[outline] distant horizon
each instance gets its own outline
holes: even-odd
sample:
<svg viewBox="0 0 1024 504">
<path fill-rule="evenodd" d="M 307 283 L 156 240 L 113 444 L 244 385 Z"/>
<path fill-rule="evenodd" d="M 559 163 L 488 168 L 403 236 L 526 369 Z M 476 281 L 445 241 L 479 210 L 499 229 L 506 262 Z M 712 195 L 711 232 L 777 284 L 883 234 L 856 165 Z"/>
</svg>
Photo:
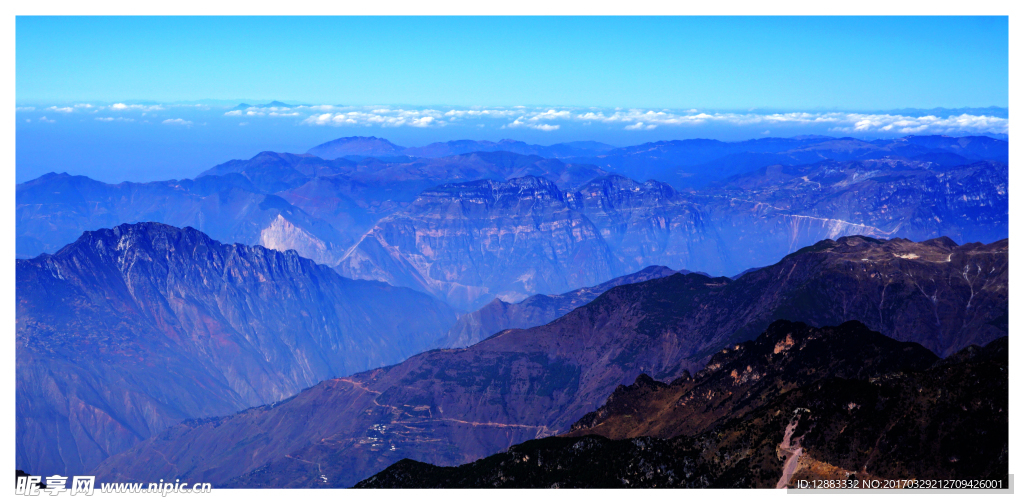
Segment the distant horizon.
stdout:
<svg viewBox="0 0 1024 504">
<path fill-rule="evenodd" d="M 509 138 L 540 146 L 577 141 L 594 141 L 620 147 L 659 141 L 705 139 L 733 142 L 762 138 L 789 138 L 805 135 L 858 138 L 866 141 L 911 135 L 984 135 L 1008 140 L 1009 110 L 1003 107 L 975 108 L 901 109 L 874 111 L 739 110 L 572 107 L 462 107 L 310 105 L 256 100 L 210 104 L 127 100 L 122 102 L 87 102 L 23 104 L 16 108 L 16 181 L 20 183 L 49 172 L 74 172 L 107 182 L 183 179 L 229 159 L 247 159 L 262 151 L 301 153 L 326 141 L 349 136 L 378 136 L 408 148 L 455 140 L 498 141 Z"/>
<path fill-rule="evenodd" d="M 264 152 L 272 152 L 302 155 L 316 155 L 308 152 L 319 146 L 339 140 L 348 139 L 374 139 L 383 140 L 402 148 L 419 148 L 437 144 L 443 144 L 451 142 L 465 142 L 495 143 L 510 142 L 545 147 L 591 142 L 607 145 L 615 149 L 619 149 L 648 144 L 659 144 L 699 140 L 729 143 L 740 143 L 758 140 L 777 139 L 850 139 L 867 142 L 894 140 L 901 138 L 937 136 L 957 138 L 970 137 L 985 137 L 1008 142 L 1008 134 L 982 133 L 955 135 L 933 134 L 908 134 L 904 135 L 875 137 L 852 134 L 843 136 L 837 135 L 805 134 L 782 136 L 763 136 L 734 140 L 724 140 L 700 137 L 684 137 L 623 144 L 613 144 L 584 138 L 554 142 L 530 142 L 514 137 L 501 138 L 494 140 L 474 138 L 453 138 L 417 144 L 394 142 L 382 132 L 373 132 L 364 134 L 336 136 L 303 149 L 287 150 L 261 149 L 249 156 L 225 158 L 213 164 L 201 168 L 191 175 L 179 177 L 152 177 L 145 179 L 135 179 L 109 180 L 101 175 L 57 169 L 34 174 L 30 177 L 24 176 L 21 170 L 16 170 L 16 185 L 51 174 L 66 174 L 72 176 L 84 176 L 97 181 L 114 184 L 125 182 L 133 182 L 142 183 L 172 180 L 194 179 L 203 171 L 223 163 L 238 160 L 248 160 Z M 373 156 L 350 156 L 341 157 L 375 157 Z M 384 159 L 388 156 L 376 156 Z"/>
</svg>

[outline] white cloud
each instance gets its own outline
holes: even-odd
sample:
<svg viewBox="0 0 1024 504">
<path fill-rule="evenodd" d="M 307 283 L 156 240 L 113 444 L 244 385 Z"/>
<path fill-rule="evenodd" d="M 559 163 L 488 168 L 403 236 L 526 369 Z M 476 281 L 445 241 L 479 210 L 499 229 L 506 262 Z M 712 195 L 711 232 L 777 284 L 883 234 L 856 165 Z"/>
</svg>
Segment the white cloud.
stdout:
<svg viewBox="0 0 1024 504">
<path fill-rule="evenodd" d="M 645 125 L 643 122 L 638 122 L 632 125 L 628 125 L 623 129 L 630 130 L 650 130 L 655 129 L 658 125 L 652 124 Z"/>
<path fill-rule="evenodd" d="M 536 114 L 530 117 L 529 121 L 543 121 L 558 120 L 569 119 L 571 116 L 571 112 L 567 110 L 557 111 L 553 109 L 549 109 L 549 110 Z"/>
<path fill-rule="evenodd" d="M 45 116 L 43 116 L 38 119 L 41 122 L 55 123 L 57 121 L 50 119 L 49 119 Z"/>
<path fill-rule="evenodd" d="M 35 109 L 36 108 L 31 106 L 27 106 L 25 107 L 16 107 L 16 111 L 34 111 Z"/>
<path fill-rule="evenodd" d="M 194 123 L 180 118 L 176 118 L 174 119 L 167 119 L 161 122 L 164 124 L 173 125 L 186 126 L 190 126 Z"/>
<path fill-rule="evenodd" d="M 426 127 L 430 126 L 434 122 L 434 118 L 428 116 L 426 117 L 419 118 L 410 122 L 410 125 L 416 127 Z"/>
<path fill-rule="evenodd" d="M 74 111 L 75 110 L 71 107 L 60 107 L 52 106 L 46 109 L 47 110 L 48 110 L 65 113 L 69 113 Z"/>
<path fill-rule="evenodd" d="M 228 116 L 241 116 L 243 111 L 239 110 L 232 110 L 227 112 L 223 115 Z"/>
<path fill-rule="evenodd" d="M 449 123 L 444 120 L 444 114 L 439 111 L 431 109 L 414 110 L 371 107 L 369 108 L 349 109 L 345 112 L 317 114 L 306 118 L 302 123 L 316 125 L 351 126 L 375 126 L 388 127 L 411 126 L 416 127 L 443 126 Z"/>
<path fill-rule="evenodd" d="M 110 122 L 114 121 L 123 122 L 134 122 L 134 119 L 121 117 L 96 117 L 95 120 L 105 122 Z"/>
<path fill-rule="evenodd" d="M 739 126 L 766 124 L 799 125 L 831 125 L 831 131 L 864 133 L 873 132 L 897 132 L 906 134 L 927 132 L 937 134 L 963 132 L 986 133 L 1008 133 L 1008 119 L 988 116 L 974 116 L 966 114 L 944 118 L 932 116 L 915 117 L 889 114 L 864 114 L 839 112 L 821 113 L 796 112 L 767 114 L 745 113 L 706 113 L 691 111 L 680 113 L 634 109 L 617 111 L 607 115 L 602 112 L 588 112 L 572 116 L 575 121 L 595 121 L 607 123 L 628 123 L 627 129 L 640 129 L 640 123 L 645 128 L 656 126 L 681 126 L 711 124 L 721 124 Z"/>
<path fill-rule="evenodd" d="M 473 118 L 501 118 L 514 116 L 520 114 L 520 111 L 497 109 L 476 109 L 460 110 L 452 109 L 445 113 L 444 116 L 452 119 Z"/>
<path fill-rule="evenodd" d="M 149 105 L 151 106 L 135 104 L 115 103 L 108 108 L 117 111 L 137 110 L 144 111 L 158 111 L 165 110 L 163 106 L 159 105 Z"/>
<path fill-rule="evenodd" d="M 766 126 L 817 126 L 834 132 L 908 134 L 912 133 L 935 134 L 960 133 L 1008 133 L 1008 119 L 988 116 L 961 115 L 943 118 L 932 116 L 915 117 L 890 114 L 867 114 L 844 112 L 809 112 L 759 113 L 754 110 L 745 112 L 703 112 L 696 109 L 680 110 L 571 108 L 531 107 L 489 107 L 448 108 L 443 111 L 431 109 L 409 109 L 380 106 L 356 107 L 318 106 L 294 106 L 290 115 L 300 110 L 324 112 L 308 116 L 302 123 L 311 125 L 399 127 L 403 126 L 422 127 L 426 126 L 439 127 L 471 121 L 471 126 L 487 120 L 511 120 L 501 128 L 528 128 L 544 131 L 554 131 L 567 124 L 585 126 L 605 124 L 611 126 L 618 125 L 629 130 L 649 130 L 661 127 L 685 127 L 711 125 L 762 127 L 758 131 L 771 131 Z M 252 116 L 264 113 L 254 109 L 243 113 Z M 233 110 L 225 115 L 244 115 Z"/>
<path fill-rule="evenodd" d="M 530 119 L 524 119 L 524 117 L 520 117 L 506 126 L 510 128 L 515 128 L 524 127 L 544 131 L 553 131 L 559 129 L 561 125 L 555 125 L 530 122 Z"/>
<path fill-rule="evenodd" d="M 329 124 L 332 118 L 332 114 L 328 113 L 323 114 L 311 116 L 302 122 L 309 124 L 324 125 Z"/>
</svg>

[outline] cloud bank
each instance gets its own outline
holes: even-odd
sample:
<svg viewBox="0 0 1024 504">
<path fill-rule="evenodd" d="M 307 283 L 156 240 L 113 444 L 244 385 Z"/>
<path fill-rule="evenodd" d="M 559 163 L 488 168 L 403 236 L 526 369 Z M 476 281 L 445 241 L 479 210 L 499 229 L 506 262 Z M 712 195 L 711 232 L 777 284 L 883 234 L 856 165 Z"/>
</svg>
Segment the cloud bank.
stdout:
<svg viewBox="0 0 1024 504">
<path fill-rule="evenodd" d="M 417 128 L 442 128 L 450 126 L 489 127 L 497 129 L 520 128 L 549 132 L 571 127 L 576 129 L 599 128 L 631 132 L 635 131 L 668 130 L 674 135 L 687 136 L 687 128 L 716 127 L 748 127 L 763 135 L 772 130 L 800 134 L 800 129 L 831 134 L 886 135 L 896 136 L 912 134 L 1008 134 L 1009 122 L 1007 109 L 972 109 L 927 111 L 859 112 L 816 112 L 704 111 L 696 109 L 627 109 L 552 107 L 424 107 L 301 105 L 249 106 L 227 110 L 206 105 L 158 104 L 129 104 L 120 102 L 109 105 L 86 104 L 17 107 L 18 113 L 42 112 L 73 115 L 106 111 L 97 121 L 110 121 L 115 117 L 131 115 L 147 115 L 164 124 L 191 126 L 195 117 L 159 119 L 162 111 L 179 116 L 178 110 L 192 114 L 213 110 L 212 114 L 245 120 L 288 121 L 281 124 L 346 127 Z"/>
<path fill-rule="evenodd" d="M 985 133 L 1008 134 L 1009 119 L 996 116 L 963 114 L 943 117 L 935 115 L 915 116 L 887 113 L 823 112 L 756 113 L 714 112 L 635 109 L 624 110 L 525 108 L 451 109 L 447 110 L 376 107 L 372 108 L 344 108 L 321 106 L 325 112 L 307 116 L 302 122 L 309 125 L 326 126 L 442 127 L 462 122 L 483 120 L 500 121 L 503 128 L 527 128 L 543 131 L 554 131 L 565 125 L 605 125 L 630 130 L 651 130 L 657 128 L 681 128 L 710 125 L 767 127 L 778 126 L 819 126 L 836 133 L 946 134 L 951 133 Z M 300 112 L 305 107 L 295 107 L 293 111 Z"/>
</svg>

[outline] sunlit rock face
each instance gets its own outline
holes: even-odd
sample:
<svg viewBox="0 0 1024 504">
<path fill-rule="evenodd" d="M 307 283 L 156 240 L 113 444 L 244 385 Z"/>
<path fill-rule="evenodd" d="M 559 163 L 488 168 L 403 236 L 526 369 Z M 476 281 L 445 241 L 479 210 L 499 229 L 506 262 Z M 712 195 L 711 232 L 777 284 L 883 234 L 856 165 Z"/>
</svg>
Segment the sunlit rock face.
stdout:
<svg viewBox="0 0 1024 504">
<path fill-rule="evenodd" d="M 281 251 L 294 250 L 300 255 L 313 260 L 318 263 L 330 264 L 334 259 L 327 246 L 324 242 L 312 234 L 294 225 L 279 214 L 269 225 L 261 231 L 259 245 L 275 250 Z"/>
</svg>

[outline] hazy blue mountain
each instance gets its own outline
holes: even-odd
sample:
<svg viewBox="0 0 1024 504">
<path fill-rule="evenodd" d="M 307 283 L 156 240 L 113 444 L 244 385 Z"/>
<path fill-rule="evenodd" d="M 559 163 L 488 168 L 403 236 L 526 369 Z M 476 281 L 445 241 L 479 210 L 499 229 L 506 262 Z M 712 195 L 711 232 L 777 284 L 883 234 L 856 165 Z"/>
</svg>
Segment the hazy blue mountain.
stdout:
<svg viewBox="0 0 1024 504">
<path fill-rule="evenodd" d="M 316 146 L 308 150 L 306 153 L 326 159 L 334 159 L 349 155 L 370 156 L 386 156 L 399 155 L 404 148 L 396 145 L 385 139 L 372 137 L 343 137 Z"/>
<path fill-rule="evenodd" d="M 294 107 L 300 104 L 293 104 L 291 105 L 275 100 L 264 104 L 251 105 L 247 103 L 241 103 L 231 109 L 232 110 L 246 110 L 252 108 L 289 108 Z"/>
<path fill-rule="evenodd" d="M 962 156 L 970 161 L 991 160 L 1008 163 L 1008 141 L 983 136 L 965 137 L 936 136 L 911 136 L 890 140 L 867 141 L 851 138 L 836 138 L 813 136 L 786 138 L 767 138 L 735 142 L 695 139 L 656 142 L 610 150 L 596 157 L 581 157 L 573 161 L 590 163 L 635 179 L 644 180 L 651 178 L 668 183 L 677 188 L 701 188 L 711 182 L 774 164 L 793 165 L 808 164 L 827 159 L 842 161 L 877 159 L 889 157 L 912 158 L 926 154 L 951 153 Z"/>
<path fill-rule="evenodd" d="M 17 254 L 23 258 L 54 251 L 76 239 L 83 232 L 128 222 L 153 221 L 198 228 L 219 240 L 267 246 L 279 250 L 296 249 L 301 255 L 325 264 L 335 265 L 348 247 L 377 221 L 409 205 L 422 191 L 439 184 L 484 179 L 501 180 L 529 175 L 542 176 L 569 187 L 607 173 L 591 165 L 567 164 L 561 161 L 504 152 L 478 153 L 410 162 L 392 163 L 369 157 L 358 162 L 345 159 L 326 160 L 310 155 L 263 152 L 247 160 L 233 160 L 204 171 L 195 180 L 110 184 L 65 174 L 49 174 L 17 186 Z"/>
<path fill-rule="evenodd" d="M 87 233 L 55 254 L 17 261 L 17 466 L 33 474 L 85 474 L 98 462 L 185 419 L 229 414 L 248 407 L 277 402 L 325 379 L 398 362 L 440 344 L 456 316 L 447 305 L 420 293 L 379 283 L 347 279 L 292 252 L 282 253 L 262 247 L 221 244 L 195 229 L 140 222 Z"/>
<path fill-rule="evenodd" d="M 112 227 L 124 223 L 155 221 L 177 226 L 191 226 L 221 241 L 263 245 L 277 249 L 296 249 L 304 256 L 320 262 L 330 262 L 332 257 L 341 255 L 353 241 L 352 236 L 309 214 L 279 197 L 263 193 L 248 179 L 236 173 L 204 176 L 194 180 L 135 183 L 106 184 L 81 176 L 65 174 L 48 174 L 16 187 L 17 257 L 26 258 L 45 252 L 53 252 L 77 239 L 83 232 Z"/>
<path fill-rule="evenodd" d="M 1008 167 L 998 162 L 986 161 L 948 168 L 937 167 L 933 163 L 884 159 L 845 162 L 830 161 L 798 166 L 772 166 L 717 183 L 702 192 L 708 198 L 702 202 L 710 221 L 714 222 L 728 258 L 748 257 L 766 248 L 779 250 L 791 243 L 805 244 L 821 237 L 835 238 L 843 235 L 862 234 L 882 238 L 899 236 L 917 240 L 946 235 L 961 243 L 994 241 L 1009 236 Z"/>
<path fill-rule="evenodd" d="M 325 177 L 350 172 L 357 163 L 343 159 L 326 160 L 309 154 L 303 155 L 265 151 L 247 160 L 232 160 L 214 167 L 199 174 L 197 178 L 214 175 L 240 174 L 252 183 L 261 193 L 270 194 L 296 187 L 315 177 Z"/>
</svg>

